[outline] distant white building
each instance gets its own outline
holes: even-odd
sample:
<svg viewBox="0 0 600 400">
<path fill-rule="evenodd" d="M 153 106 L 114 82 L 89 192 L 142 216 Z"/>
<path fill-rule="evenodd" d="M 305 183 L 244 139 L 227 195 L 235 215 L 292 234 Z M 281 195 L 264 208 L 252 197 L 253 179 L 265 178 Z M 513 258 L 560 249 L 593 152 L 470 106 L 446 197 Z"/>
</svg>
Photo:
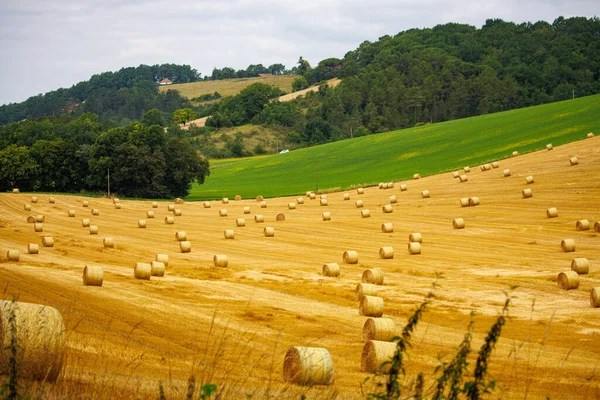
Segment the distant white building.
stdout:
<svg viewBox="0 0 600 400">
<path fill-rule="evenodd" d="M 159 85 L 169 85 L 173 83 L 170 79 L 166 78 L 165 78 L 159 82 Z"/>
</svg>

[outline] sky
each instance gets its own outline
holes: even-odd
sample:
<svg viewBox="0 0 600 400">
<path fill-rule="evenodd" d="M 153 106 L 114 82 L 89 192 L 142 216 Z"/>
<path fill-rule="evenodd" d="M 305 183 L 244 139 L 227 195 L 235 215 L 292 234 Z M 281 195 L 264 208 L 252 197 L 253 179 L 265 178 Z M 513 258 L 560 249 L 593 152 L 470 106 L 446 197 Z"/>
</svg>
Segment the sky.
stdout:
<svg viewBox="0 0 600 400">
<path fill-rule="evenodd" d="M 190 65 L 203 75 L 210 75 L 214 67 L 244 69 L 249 65 L 261 63 L 266 66 L 279 62 L 291 69 L 301 56 L 315 66 L 322 59 L 333 57 L 341 58 L 366 40 L 375 41 L 380 37 L 415 28 L 428 28 L 448 22 L 466 23 L 480 28 L 488 18 L 499 18 L 517 23 L 544 20 L 551 23 L 558 16 L 600 16 L 600 0 L 455 0 L 451 1 L 429 0 L 124 0 L 0 0 L 0 104 L 24 101 L 29 97 L 87 80 L 94 74 L 132 66 L 170 63 Z"/>
</svg>

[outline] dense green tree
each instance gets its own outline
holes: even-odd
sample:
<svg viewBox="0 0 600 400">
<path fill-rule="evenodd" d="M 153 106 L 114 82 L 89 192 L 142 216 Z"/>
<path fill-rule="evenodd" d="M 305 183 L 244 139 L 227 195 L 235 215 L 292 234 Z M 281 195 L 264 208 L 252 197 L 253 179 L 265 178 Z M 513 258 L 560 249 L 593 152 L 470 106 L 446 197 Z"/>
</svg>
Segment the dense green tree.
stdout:
<svg viewBox="0 0 600 400">
<path fill-rule="evenodd" d="M 171 120 L 179 124 L 186 124 L 190 121 L 196 118 L 196 115 L 194 111 L 190 108 L 182 108 L 184 109 L 179 109 L 174 111 L 171 117 Z"/>
<path fill-rule="evenodd" d="M 307 79 L 303 76 L 299 76 L 292 81 L 292 91 L 297 91 L 305 89 L 309 87 L 309 85 Z"/>
<path fill-rule="evenodd" d="M 18 146 L 13 144 L 1 150 L 0 151 L 0 191 L 6 191 L 16 187 L 22 190 L 30 190 L 34 187 L 33 183 L 37 173 L 38 166 L 35 161 L 35 159 L 30 156 L 30 152 L 28 148 L 24 146 Z"/>
</svg>

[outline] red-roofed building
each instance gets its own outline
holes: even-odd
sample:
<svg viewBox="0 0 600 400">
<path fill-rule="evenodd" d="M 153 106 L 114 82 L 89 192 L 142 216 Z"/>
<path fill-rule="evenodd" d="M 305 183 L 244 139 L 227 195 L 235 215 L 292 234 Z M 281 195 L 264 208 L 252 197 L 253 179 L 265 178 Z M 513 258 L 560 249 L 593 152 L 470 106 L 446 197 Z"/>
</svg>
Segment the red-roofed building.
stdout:
<svg viewBox="0 0 600 400">
<path fill-rule="evenodd" d="M 165 78 L 159 82 L 159 85 L 169 85 L 173 83 L 170 79 L 166 78 Z"/>
</svg>

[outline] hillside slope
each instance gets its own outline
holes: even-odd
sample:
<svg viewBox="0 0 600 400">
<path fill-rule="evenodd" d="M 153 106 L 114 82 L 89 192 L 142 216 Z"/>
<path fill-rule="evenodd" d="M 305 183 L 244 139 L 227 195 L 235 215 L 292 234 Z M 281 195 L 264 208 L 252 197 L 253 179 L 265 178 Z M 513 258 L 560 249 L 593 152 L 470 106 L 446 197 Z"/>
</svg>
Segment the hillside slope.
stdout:
<svg viewBox="0 0 600 400">
<path fill-rule="evenodd" d="M 370 375 L 360 371 L 364 317 L 359 315 L 353 291 L 366 268 L 381 268 L 385 281 L 376 291 L 385 301 L 384 316 L 394 320 L 399 331 L 429 291 L 437 273 L 443 273 L 436 295 L 415 332 L 406 365 L 408 382 L 420 371 L 425 372 L 425 389 L 433 384 L 430 374 L 439 363 L 439 357 L 450 360 L 472 320 L 473 352 L 477 352 L 506 299 L 505 292 L 515 287 L 507 321 L 489 363 L 490 378 L 497 382 L 493 398 L 522 399 L 564 398 L 583 399 L 596 398 L 600 376 L 596 366 L 600 357 L 600 309 L 590 308 L 590 288 L 600 286 L 600 233 L 575 230 L 575 220 L 600 221 L 600 136 L 500 161 L 499 168 L 484 172 L 472 164 L 468 182 L 460 183 L 448 173 L 406 182 L 409 190 L 368 188 L 362 196 L 351 190 L 347 202 L 340 193 L 329 193 L 327 208 L 308 198 L 293 211 L 287 208 L 297 197 L 268 199 L 266 208 L 260 208 L 252 192 L 249 199 L 204 207 L 200 202 L 177 205 L 183 211 L 172 226 L 164 224 L 168 203 L 160 203 L 146 229 L 138 229 L 136 224 L 152 210 L 150 201 L 121 201 L 122 209 L 116 210 L 109 199 L 89 199 L 89 208 L 82 207 L 83 197 L 58 195 L 53 205 L 44 194 L 28 213 L 22 209 L 31 194 L 0 194 L 0 298 L 51 305 L 61 311 L 66 325 L 66 363 L 57 385 L 47 385 L 45 398 L 157 398 L 161 381 L 168 398 L 182 398 L 192 373 L 197 383 L 215 383 L 222 398 L 330 398 L 359 399 L 373 389 L 373 381 L 364 382 Z M 285 353 L 290 346 L 326 347 L 332 355 L 335 381 L 331 387 L 305 388 L 282 383 L 282 366 Z M 567 291 L 557 288 L 557 273 L 569 270 L 572 257 L 589 258 L 590 274 L 580 276 L 579 289 Z M 157 253 L 169 254 L 166 276 L 143 281 L 133 278 L 134 263 L 152 261 Z M 104 266 L 103 287 L 82 286 L 82 271 L 85 265 Z M 26 255 L 27 243 L 39 243 L 43 235 L 53 235 L 56 244 L 37 255 Z M 422 255 L 409 255 L 406 248 L 409 233 L 422 233 Z M 323 263 L 339 262 L 342 274 L 336 279 L 321 276 Z M 192 246 L 191 253 L 180 254 L 175 231 L 185 231 Z M 25 217 L 45 214 L 44 233 L 36 233 Z M 359 255 L 359 264 L 342 264 L 342 252 L 355 249 Z M 561 253 L 560 242 L 567 237 L 576 240 L 576 253 Z M 481 205 L 461 209 L 458 199 L 478 195 Z M 227 268 L 213 268 L 214 254 L 226 254 L 230 260 Z M 99 227 L 99 235 L 89 235 L 80 218 L 88 218 Z M 378 255 L 381 246 L 393 246 L 395 258 L 383 260 Z M 21 262 L 6 262 L 6 249 L 21 250 Z M 381 213 L 392 194 L 399 200 L 391 214 Z M 354 201 L 362 200 L 372 217 L 362 219 Z M 453 218 L 465 218 L 466 229 L 452 230 Z M 103 237 L 114 237 L 115 249 L 102 248 Z M 548 207 L 558 207 L 558 218 L 545 218 Z M 235 240 L 224 240 L 224 229 L 235 229 Z M 380 232 L 384 222 L 393 222 L 393 233 Z M 264 226 L 275 227 L 275 237 L 264 237 Z M 522 199 L 521 189 L 532 188 L 533 198 Z M 578 156 L 580 165 L 569 166 L 569 157 Z M 246 218 L 246 227 L 236 227 L 236 218 Z M 330 211 L 331 221 L 322 221 L 321 212 Z M 254 223 L 255 214 L 264 215 L 265 223 Z M 525 176 L 534 175 L 535 183 L 526 185 Z M 229 209 L 227 218 L 218 216 L 221 208 Z M 431 191 L 430 199 L 420 198 L 423 190 Z M 286 221 L 276 221 L 277 213 L 285 213 Z M 92 207 L 100 209 L 98 217 L 89 214 Z M 69 209 L 76 210 L 76 218 L 66 216 Z M 504 178 L 502 170 L 510 168 L 512 175 Z M 250 207 L 251 214 L 244 214 L 243 207 Z"/>
</svg>

